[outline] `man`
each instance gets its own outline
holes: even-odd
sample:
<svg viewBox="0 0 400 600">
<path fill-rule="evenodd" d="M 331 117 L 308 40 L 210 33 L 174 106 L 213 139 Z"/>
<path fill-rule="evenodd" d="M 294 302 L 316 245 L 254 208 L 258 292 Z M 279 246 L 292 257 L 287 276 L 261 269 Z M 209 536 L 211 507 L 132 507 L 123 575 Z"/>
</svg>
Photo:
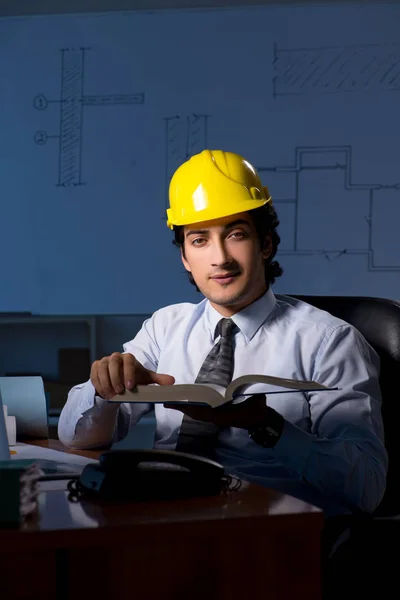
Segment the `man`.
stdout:
<svg viewBox="0 0 400 600">
<path fill-rule="evenodd" d="M 216 409 L 188 406 L 179 409 L 160 404 L 155 406 L 157 424 L 155 442 L 156 449 L 181 450 L 213 457 L 231 473 L 244 479 L 283 491 L 322 507 L 327 515 L 372 512 L 380 502 L 385 488 L 387 456 L 383 441 L 378 356 L 353 327 L 323 311 L 287 296 L 274 296 L 270 286 L 283 271 L 274 259 L 280 239 L 276 230 L 278 222 L 267 188 L 263 188 L 255 169 L 242 157 L 229 152 L 205 150 L 180 166 L 171 180 L 168 226 L 172 229 L 188 276 L 206 298 L 198 304 L 182 303 L 157 310 L 144 324 L 134 339 L 124 345 L 124 353 L 115 353 L 94 363 L 89 381 L 71 390 L 59 420 L 59 438 L 65 445 L 76 448 L 106 447 L 123 437 L 152 406 L 108 403 L 109 398 L 138 384 L 155 384 L 165 385 L 206 381 L 225 384 L 235 377 L 251 373 L 314 381 L 339 390 L 307 393 L 292 392 L 264 395 L 265 386 L 254 386 L 247 391 L 254 394 L 245 401 Z"/>
</svg>

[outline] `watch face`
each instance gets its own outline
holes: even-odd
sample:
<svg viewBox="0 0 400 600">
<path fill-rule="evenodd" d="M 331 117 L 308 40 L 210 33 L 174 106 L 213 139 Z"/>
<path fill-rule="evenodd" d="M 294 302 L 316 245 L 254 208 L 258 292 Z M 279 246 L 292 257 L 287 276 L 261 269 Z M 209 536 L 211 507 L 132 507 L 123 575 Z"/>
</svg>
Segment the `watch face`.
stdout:
<svg viewBox="0 0 400 600">
<path fill-rule="evenodd" d="M 258 444 L 264 447 L 272 447 L 276 444 L 280 437 L 280 433 L 268 426 L 255 430 L 251 435 L 251 438 Z"/>
<path fill-rule="evenodd" d="M 268 422 L 255 428 L 248 433 L 250 437 L 254 442 L 263 447 L 270 448 L 274 447 L 280 438 L 281 436 L 284 424 L 284 420 L 281 415 L 272 409 L 271 409 L 268 416 Z"/>
</svg>

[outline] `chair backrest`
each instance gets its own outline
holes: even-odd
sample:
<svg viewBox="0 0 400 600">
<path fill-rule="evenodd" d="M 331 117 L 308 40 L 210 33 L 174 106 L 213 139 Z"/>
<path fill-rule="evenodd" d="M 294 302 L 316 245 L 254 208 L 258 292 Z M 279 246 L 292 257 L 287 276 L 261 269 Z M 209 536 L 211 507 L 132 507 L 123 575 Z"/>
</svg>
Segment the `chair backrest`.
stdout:
<svg viewBox="0 0 400 600">
<path fill-rule="evenodd" d="M 382 411 L 385 433 L 385 443 L 389 457 L 389 466 L 386 493 L 376 514 L 400 514 L 400 442 L 398 429 L 400 422 L 400 388 L 399 384 L 400 370 L 400 302 L 384 298 L 345 296 L 321 296 L 291 295 L 297 298 L 324 310 L 349 323 L 359 330 L 364 337 L 377 352 L 381 361 L 380 383 L 382 395 Z"/>
</svg>

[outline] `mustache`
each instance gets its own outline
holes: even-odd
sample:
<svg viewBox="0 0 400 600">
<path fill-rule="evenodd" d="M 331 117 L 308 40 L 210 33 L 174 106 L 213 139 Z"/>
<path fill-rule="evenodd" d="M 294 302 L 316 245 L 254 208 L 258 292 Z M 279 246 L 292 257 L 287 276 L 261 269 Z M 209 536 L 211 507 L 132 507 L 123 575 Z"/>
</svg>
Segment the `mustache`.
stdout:
<svg viewBox="0 0 400 600">
<path fill-rule="evenodd" d="M 208 278 L 223 277 L 228 277 L 236 275 L 238 275 L 242 272 L 240 268 L 236 267 L 237 268 L 232 268 L 223 270 L 215 271 L 215 273 L 211 273 Z"/>
</svg>

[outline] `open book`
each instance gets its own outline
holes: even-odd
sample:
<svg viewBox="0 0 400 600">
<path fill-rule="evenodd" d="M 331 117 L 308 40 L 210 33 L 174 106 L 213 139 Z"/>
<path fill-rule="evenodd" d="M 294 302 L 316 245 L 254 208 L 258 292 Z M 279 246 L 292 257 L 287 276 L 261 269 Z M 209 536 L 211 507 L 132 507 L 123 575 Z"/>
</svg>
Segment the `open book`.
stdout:
<svg viewBox="0 0 400 600">
<path fill-rule="evenodd" d="M 214 408 L 236 400 L 242 401 L 248 396 L 262 392 L 244 393 L 248 387 L 255 384 L 267 384 L 282 388 L 284 390 L 268 390 L 264 392 L 268 395 L 278 393 L 324 391 L 336 390 L 339 388 L 330 388 L 313 381 L 301 381 L 271 376 L 254 374 L 241 376 L 232 381 L 226 388 L 213 384 L 195 384 L 151 385 L 138 385 L 131 391 L 126 388 L 124 392 L 113 397 L 109 402 L 167 403 L 203 405 L 207 405 Z"/>
</svg>

